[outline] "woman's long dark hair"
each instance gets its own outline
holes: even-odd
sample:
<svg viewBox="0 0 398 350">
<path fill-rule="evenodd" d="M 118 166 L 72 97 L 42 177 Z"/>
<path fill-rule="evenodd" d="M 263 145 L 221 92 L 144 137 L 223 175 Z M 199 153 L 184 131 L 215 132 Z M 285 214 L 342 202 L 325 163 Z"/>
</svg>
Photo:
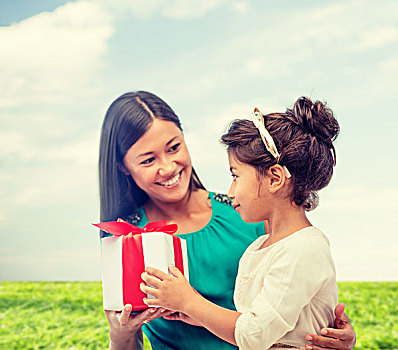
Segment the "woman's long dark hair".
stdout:
<svg viewBox="0 0 398 350">
<path fill-rule="evenodd" d="M 155 118 L 173 122 L 182 131 L 179 119 L 169 105 L 152 93 L 142 91 L 125 93 L 111 104 L 106 113 L 101 132 L 99 155 L 100 215 L 100 221 L 109 221 L 127 216 L 147 201 L 148 195 L 140 188 L 136 184 L 132 177 L 123 173 L 120 168 L 123 163 L 123 159 L 129 148 L 137 142 L 140 137 L 146 133 Z M 205 189 L 193 168 L 188 190 Z"/>
</svg>

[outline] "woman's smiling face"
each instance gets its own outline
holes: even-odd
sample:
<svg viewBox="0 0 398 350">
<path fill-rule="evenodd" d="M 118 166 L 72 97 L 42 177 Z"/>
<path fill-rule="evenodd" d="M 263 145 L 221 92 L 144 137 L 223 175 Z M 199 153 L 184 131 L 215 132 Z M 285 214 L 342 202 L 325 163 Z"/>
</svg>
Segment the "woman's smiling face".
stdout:
<svg viewBox="0 0 398 350">
<path fill-rule="evenodd" d="M 123 159 L 124 166 L 123 170 L 126 174 L 130 174 L 138 186 L 154 201 L 159 201 L 168 203 L 177 202 L 183 199 L 189 194 L 188 191 L 192 170 L 191 160 L 184 139 L 182 131 L 172 122 L 155 118 L 147 132 L 132 146 L 129 149 Z"/>
</svg>

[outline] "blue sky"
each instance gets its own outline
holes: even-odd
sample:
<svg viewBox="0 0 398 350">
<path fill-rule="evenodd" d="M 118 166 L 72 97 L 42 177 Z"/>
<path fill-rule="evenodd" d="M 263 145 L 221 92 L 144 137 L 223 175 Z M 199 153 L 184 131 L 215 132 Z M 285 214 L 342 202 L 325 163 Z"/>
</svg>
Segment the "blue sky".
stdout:
<svg viewBox="0 0 398 350">
<path fill-rule="evenodd" d="M 342 127 L 337 143 L 337 165 L 334 178 L 328 188 L 320 192 L 321 204 L 309 217 L 329 236 L 339 280 L 397 280 L 398 267 L 396 226 L 398 227 L 396 199 L 398 195 L 396 146 L 398 78 L 398 5 L 396 1 L 285 1 L 181 0 L 43 1 L 0 1 L 0 171 L 0 280 L 100 280 L 100 251 L 97 233 L 90 223 L 97 222 L 99 210 L 97 168 L 99 131 L 106 108 L 119 94 L 134 90 L 148 90 L 164 98 L 180 116 L 194 165 L 207 188 L 225 193 L 230 182 L 225 152 L 218 140 L 232 118 L 246 117 L 256 105 L 266 112 L 283 111 L 302 95 L 328 102 Z"/>
</svg>

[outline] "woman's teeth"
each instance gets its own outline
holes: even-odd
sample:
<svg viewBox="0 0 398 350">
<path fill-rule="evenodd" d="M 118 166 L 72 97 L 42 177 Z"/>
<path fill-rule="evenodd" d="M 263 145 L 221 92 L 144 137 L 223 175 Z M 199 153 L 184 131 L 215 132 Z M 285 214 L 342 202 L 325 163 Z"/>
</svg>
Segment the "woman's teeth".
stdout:
<svg viewBox="0 0 398 350">
<path fill-rule="evenodd" d="M 179 173 L 174 176 L 174 177 L 169 180 L 163 182 L 159 182 L 160 185 L 165 186 L 170 186 L 174 184 L 178 181 L 180 177 L 180 173 Z"/>
</svg>

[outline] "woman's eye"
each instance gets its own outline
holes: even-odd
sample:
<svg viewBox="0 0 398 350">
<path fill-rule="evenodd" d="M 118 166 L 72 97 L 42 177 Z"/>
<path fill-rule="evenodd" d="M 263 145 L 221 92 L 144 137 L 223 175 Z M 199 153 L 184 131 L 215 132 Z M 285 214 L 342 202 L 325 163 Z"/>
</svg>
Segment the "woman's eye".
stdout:
<svg viewBox="0 0 398 350">
<path fill-rule="evenodd" d="M 233 181 L 234 181 L 239 177 L 235 174 L 231 174 L 231 175 L 233 179 Z"/>
<path fill-rule="evenodd" d="M 154 161 L 154 157 L 150 157 L 152 158 L 149 158 L 140 163 L 141 164 L 146 165 L 152 163 Z"/>
<path fill-rule="evenodd" d="M 180 148 L 180 143 L 178 143 L 176 144 L 171 147 L 170 146 L 169 152 L 173 152 L 177 150 L 178 150 L 179 146 Z"/>
</svg>

